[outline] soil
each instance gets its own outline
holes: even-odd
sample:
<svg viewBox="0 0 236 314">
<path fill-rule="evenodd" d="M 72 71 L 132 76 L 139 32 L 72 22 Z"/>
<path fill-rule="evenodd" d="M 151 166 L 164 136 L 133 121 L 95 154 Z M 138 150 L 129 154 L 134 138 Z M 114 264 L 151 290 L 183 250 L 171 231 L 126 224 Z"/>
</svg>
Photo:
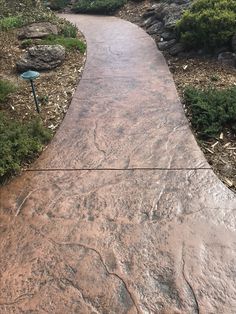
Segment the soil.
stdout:
<svg viewBox="0 0 236 314">
<path fill-rule="evenodd" d="M 209 86 L 219 88 L 226 88 L 236 86 L 236 69 L 231 67 L 224 66 L 213 57 L 204 57 L 180 58 L 172 57 L 168 54 L 164 54 L 172 74 L 185 111 L 191 127 L 191 122 L 187 108 L 185 108 L 183 97 L 183 92 L 186 86 L 192 86 L 202 88 Z M 194 129 L 192 128 L 194 134 L 209 163 L 212 167 L 214 171 L 225 184 L 236 193 L 236 135 L 231 134 L 227 129 L 216 138 L 206 141 L 199 140 Z M 155 1 L 146 0 L 140 3 L 128 2 L 116 15 L 119 17 L 141 26 L 143 21 L 141 17 L 142 15 Z M 158 39 L 154 36 L 153 36 L 154 40 Z"/>
<path fill-rule="evenodd" d="M 35 80 L 35 84 L 37 96 L 40 102 L 40 116 L 45 126 L 55 132 L 63 119 L 70 103 L 74 92 L 82 73 L 83 68 L 85 61 L 85 55 L 81 53 L 77 50 L 66 52 L 66 58 L 64 62 L 61 66 L 50 71 L 40 72 L 40 77 Z M 30 84 L 26 81 L 20 78 L 20 73 L 17 73 L 15 66 L 16 61 L 24 54 L 25 50 L 21 48 L 21 43 L 17 38 L 17 29 L 6 32 L 0 32 L 0 79 L 6 79 L 12 81 L 17 87 L 17 91 L 10 95 L 6 103 L 0 105 L 0 111 L 9 113 L 11 117 L 21 121 L 28 121 L 37 116 L 38 114 L 36 110 Z M 82 34 L 79 34 L 79 38 L 84 40 Z"/>
</svg>

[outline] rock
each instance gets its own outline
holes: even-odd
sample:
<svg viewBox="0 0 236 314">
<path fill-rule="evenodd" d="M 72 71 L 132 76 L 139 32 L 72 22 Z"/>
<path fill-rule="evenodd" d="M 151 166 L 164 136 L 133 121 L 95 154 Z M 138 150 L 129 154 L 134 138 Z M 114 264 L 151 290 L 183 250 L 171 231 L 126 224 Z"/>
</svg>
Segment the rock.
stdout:
<svg viewBox="0 0 236 314">
<path fill-rule="evenodd" d="M 236 64 L 236 54 L 231 52 L 223 52 L 218 55 L 218 59 L 221 63 L 229 66 L 233 66 L 233 68 Z"/>
<path fill-rule="evenodd" d="M 216 48 L 214 51 L 214 55 L 217 56 L 221 53 L 224 52 L 228 52 L 229 51 L 229 47 L 227 46 L 223 46 L 219 48 Z"/>
<path fill-rule="evenodd" d="M 146 19 L 155 15 L 156 14 L 154 9 L 149 10 L 151 9 L 147 10 L 145 13 L 144 12 L 142 16 L 145 20 Z"/>
<path fill-rule="evenodd" d="M 172 0 L 170 1 L 162 1 L 158 3 L 153 4 L 143 15 L 144 21 L 143 26 L 147 27 L 151 26 L 148 32 L 150 34 L 155 34 L 159 35 L 164 32 L 166 37 L 162 36 L 165 40 L 169 40 L 175 38 L 175 31 L 176 23 L 181 17 L 183 13 L 191 4 L 192 0 Z M 157 22 L 162 22 L 162 27 L 158 27 L 161 25 Z"/>
<path fill-rule="evenodd" d="M 183 52 L 185 50 L 185 46 L 181 43 L 177 43 L 173 45 L 169 50 L 169 54 L 173 56 L 179 55 L 178 54 Z"/>
<path fill-rule="evenodd" d="M 164 13 L 164 19 L 163 17 L 164 24 L 166 29 L 174 29 L 176 25 L 176 22 L 180 19 L 182 15 L 184 10 L 186 10 L 186 5 L 177 5 L 174 3 L 167 7 L 166 7 L 163 13 Z"/>
<path fill-rule="evenodd" d="M 157 23 L 156 17 L 157 16 L 153 15 L 151 16 L 145 20 L 142 24 L 142 26 L 147 28 L 156 23 Z"/>
<path fill-rule="evenodd" d="M 19 39 L 38 38 L 42 38 L 52 34 L 57 35 L 58 33 L 58 31 L 57 26 L 48 22 L 43 22 L 41 23 L 34 23 L 30 25 L 24 27 L 19 31 L 18 36 Z"/>
<path fill-rule="evenodd" d="M 166 41 L 173 39 L 176 39 L 176 34 L 175 32 L 165 31 L 162 33 L 161 32 L 161 37 Z"/>
<path fill-rule="evenodd" d="M 176 44 L 176 39 L 171 39 L 173 40 L 160 42 L 158 43 L 158 47 L 161 51 L 166 50 L 170 48 Z"/>
<path fill-rule="evenodd" d="M 236 54 L 236 33 L 235 33 L 232 39 L 231 43 L 233 52 L 235 52 Z"/>
<path fill-rule="evenodd" d="M 31 47 L 28 51 L 16 64 L 18 71 L 22 72 L 30 69 L 39 71 L 52 69 L 62 64 L 65 58 L 65 48 L 60 45 L 39 45 L 37 46 Z"/>
<path fill-rule="evenodd" d="M 168 4 L 161 2 L 162 3 L 158 3 L 154 5 L 153 4 L 153 8 L 155 8 L 155 12 L 157 17 L 159 20 L 163 20 L 164 16 L 165 16 L 165 12 L 166 8 L 170 7 L 168 5 Z"/>
<path fill-rule="evenodd" d="M 158 33 L 162 30 L 163 26 L 163 23 L 161 22 L 156 22 L 156 23 L 152 25 L 147 29 L 147 33 L 150 35 L 152 35 Z"/>
</svg>

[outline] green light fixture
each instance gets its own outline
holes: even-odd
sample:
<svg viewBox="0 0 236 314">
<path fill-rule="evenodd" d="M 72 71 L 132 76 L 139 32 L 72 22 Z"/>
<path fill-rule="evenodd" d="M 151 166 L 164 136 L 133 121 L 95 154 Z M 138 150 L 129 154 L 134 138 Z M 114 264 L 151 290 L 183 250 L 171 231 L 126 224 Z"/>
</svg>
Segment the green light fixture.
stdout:
<svg viewBox="0 0 236 314">
<path fill-rule="evenodd" d="M 31 85 L 32 91 L 34 98 L 35 103 L 37 112 L 40 113 L 38 100 L 36 96 L 35 88 L 33 80 L 39 77 L 40 75 L 40 73 L 35 71 L 29 70 L 21 74 L 21 79 L 22 77 L 25 81 L 26 80 L 30 81 Z"/>
</svg>

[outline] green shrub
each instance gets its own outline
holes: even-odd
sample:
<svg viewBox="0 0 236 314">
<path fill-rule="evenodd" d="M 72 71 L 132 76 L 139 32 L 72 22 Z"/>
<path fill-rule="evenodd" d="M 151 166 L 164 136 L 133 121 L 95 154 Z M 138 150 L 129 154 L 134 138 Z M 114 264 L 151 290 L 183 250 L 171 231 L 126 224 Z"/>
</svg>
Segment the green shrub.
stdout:
<svg viewBox="0 0 236 314">
<path fill-rule="evenodd" d="M 0 177 L 0 181 L 7 175 L 11 175 L 19 171 L 23 163 L 35 157 L 37 153 L 41 151 L 43 147 L 51 138 L 51 134 L 48 129 L 44 128 L 41 123 L 39 119 L 37 119 L 30 123 L 24 124 L 17 121 L 10 120 L 7 116 L 0 113 Z"/>
<path fill-rule="evenodd" d="M 0 102 L 4 102 L 7 98 L 9 94 L 15 91 L 16 89 L 15 85 L 8 81 L 4 80 L 0 80 Z"/>
<path fill-rule="evenodd" d="M 9 29 L 23 26 L 24 22 L 22 16 L 18 15 L 20 16 L 11 16 L 3 18 L 0 21 L 0 30 L 9 30 Z"/>
<path fill-rule="evenodd" d="M 32 39 L 26 39 L 21 41 L 21 46 L 20 44 L 21 48 L 25 49 L 33 45 L 33 43 L 34 43 Z"/>
<path fill-rule="evenodd" d="M 109 14 L 113 13 L 122 6 L 126 3 L 126 0 L 80 0 L 74 5 L 73 10 L 77 13 L 88 13 L 105 14 Z"/>
<path fill-rule="evenodd" d="M 65 8 L 69 1 L 67 0 L 50 0 L 48 6 L 53 10 L 61 10 Z"/>
<path fill-rule="evenodd" d="M 235 32 L 236 28 L 236 0 L 196 0 L 191 8 L 184 13 L 181 19 L 177 24 L 177 29 L 180 35 L 181 41 L 185 44 L 187 48 L 203 48 L 206 50 L 212 50 L 223 45 L 229 44 L 230 40 Z"/>
<path fill-rule="evenodd" d="M 60 19 L 59 28 L 60 32 L 59 33 L 64 37 L 76 38 L 78 33 L 78 29 L 76 25 L 71 24 L 71 23 L 64 19 Z"/>
<path fill-rule="evenodd" d="M 37 42 L 40 44 L 49 45 L 53 45 L 58 44 L 64 46 L 66 49 L 71 50 L 78 50 L 82 53 L 84 53 L 86 49 L 86 47 L 85 43 L 80 40 L 76 38 L 68 38 L 57 36 L 55 36 L 51 35 L 53 36 L 48 36 L 48 37 Z"/>
<path fill-rule="evenodd" d="M 226 128 L 230 129 L 236 135 L 236 87 L 220 90 L 209 88 L 205 90 L 201 90 L 190 87 L 186 89 L 184 95 L 186 104 L 190 110 L 191 123 L 196 130 L 200 137 L 212 137 L 216 136 Z"/>
</svg>

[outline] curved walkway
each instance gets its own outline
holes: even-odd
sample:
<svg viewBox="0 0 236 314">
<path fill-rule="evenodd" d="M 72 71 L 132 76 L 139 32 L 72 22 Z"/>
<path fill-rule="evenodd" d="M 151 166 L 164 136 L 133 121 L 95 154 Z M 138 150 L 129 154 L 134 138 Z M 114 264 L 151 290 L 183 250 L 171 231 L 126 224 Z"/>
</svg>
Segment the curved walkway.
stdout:
<svg viewBox="0 0 236 314">
<path fill-rule="evenodd" d="M 1 189 L 0 228 L 0 313 L 103 313 L 143 313 L 190 314 L 197 313 L 228 314 L 236 312 L 236 198 L 214 175 L 197 145 L 190 130 L 175 89 L 174 83 L 164 59 L 152 39 L 136 26 L 113 17 L 101 17 L 66 15 L 69 20 L 76 24 L 85 34 L 88 45 L 88 55 L 85 69 L 69 110 L 52 143 L 30 170 Z"/>
</svg>

